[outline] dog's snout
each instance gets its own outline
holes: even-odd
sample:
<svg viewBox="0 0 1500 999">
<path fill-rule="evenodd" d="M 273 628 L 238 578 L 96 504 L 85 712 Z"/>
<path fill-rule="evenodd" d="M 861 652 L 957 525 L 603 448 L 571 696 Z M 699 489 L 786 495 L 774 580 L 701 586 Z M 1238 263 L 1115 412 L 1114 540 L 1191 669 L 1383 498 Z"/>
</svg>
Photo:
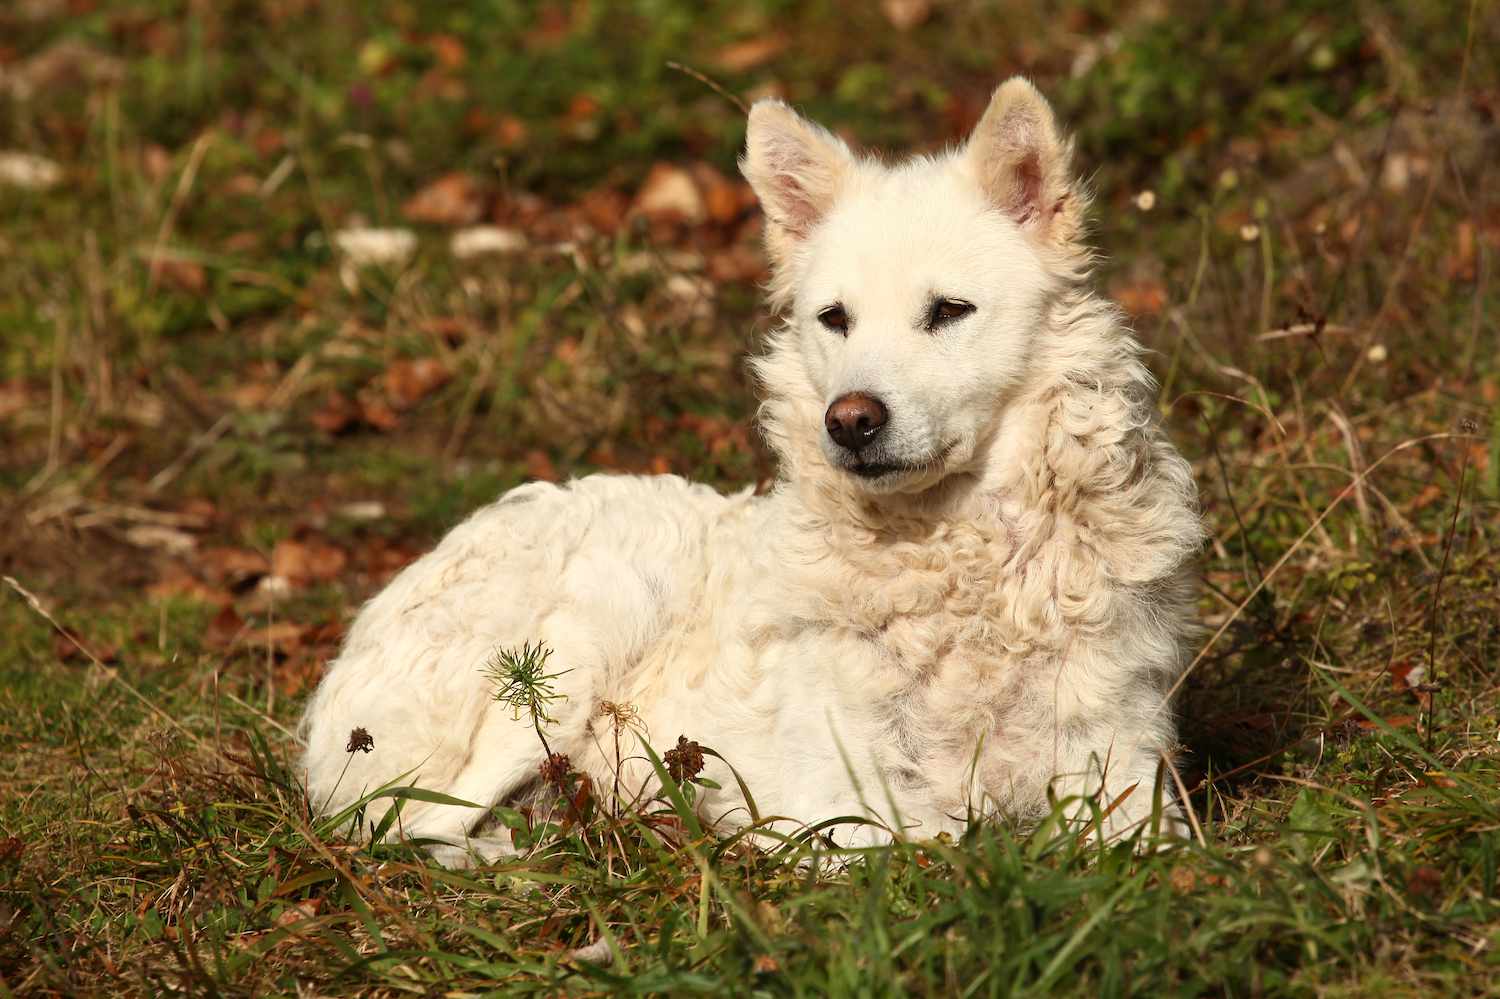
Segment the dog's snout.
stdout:
<svg viewBox="0 0 1500 999">
<path fill-rule="evenodd" d="M 825 414 L 825 425 L 829 435 L 835 443 L 844 448 L 857 451 L 871 443 L 888 421 L 888 411 L 879 399 L 864 393 L 855 392 L 842 395 L 831 404 Z"/>
</svg>

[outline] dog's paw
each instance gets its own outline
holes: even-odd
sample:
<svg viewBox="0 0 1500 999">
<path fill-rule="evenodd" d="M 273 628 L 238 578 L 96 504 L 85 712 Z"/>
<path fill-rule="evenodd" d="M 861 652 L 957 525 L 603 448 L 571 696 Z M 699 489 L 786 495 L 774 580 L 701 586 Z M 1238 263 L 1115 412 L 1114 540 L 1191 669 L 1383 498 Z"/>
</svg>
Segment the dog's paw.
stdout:
<svg viewBox="0 0 1500 999">
<path fill-rule="evenodd" d="M 518 855 L 518 851 L 508 840 L 497 837 L 470 837 L 462 844 L 435 844 L 427 848 L 430 855 L 439 865 L 452 869 L 465 869 L 490 864 Z"/>
</svg>

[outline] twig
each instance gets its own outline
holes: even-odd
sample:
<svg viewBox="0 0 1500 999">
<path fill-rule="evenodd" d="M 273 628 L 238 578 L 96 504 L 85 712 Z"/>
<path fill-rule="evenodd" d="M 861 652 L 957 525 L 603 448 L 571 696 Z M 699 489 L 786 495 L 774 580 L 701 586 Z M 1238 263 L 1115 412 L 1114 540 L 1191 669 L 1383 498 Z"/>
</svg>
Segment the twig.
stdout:
<svg viewBox="0 0 1500 999">
<path fill-rule="evenodd" d="M 23 598 L 30 607 L 85 656 L 111 680 L 117 683 L 136 698 L 151 711 L 196 742 L 202 745 L 202 739 L 154 703 L 120 675 L 118 671 L 102 662 L 93 651 L 84 645 L 47 610 L 38 597 L 23 586 L 13 576 L 0 576 L 1 580 Z"/>
<path fill-rule="evenodd" d="M 1442 587 L 1448 570 L 1458 519 L 1462 504 L 1471 449 L 1465 447 L 1463 456 L 1455 501 L 1445 541 L 1443 557 L 1435 585 L 1429 619 L 1429 643 L 1427 665 L 1429 672 L 1429 682 L 1433 688 L 1426 703 L 1427 721 L 1425 729 L 1426 747 L 1430 753 L 1438 690 L 1437 677 L 1437 637 L 1440 618 Z"/>
<path fill-rule="evenodd" d="M 1350 459 L 1351 470 L 1357 478 L 1363 467 L 1363 455 L 1351 424 L 1336 401 L 1330 401 L 1329 416 L 1343 437 Z M 1355 494 L 1356 505 L 1362 521 L 1366 528 L 1373 531 L 1376 527 L 1371 508 L 1362 480 L 1358 480 L 1359 484 Z"/>
<path fill-rule="evenodd" d="M 160 278 L 163 249 L 171 234 L 184 203 L 195 182 L 198 171 L 214 134 L 209 130 L 199 136 L 190 152 L 187 164 L 179 178 L 172 198 L 159 226 L 149 260 L 146 292 L 148 296 L 153 293 Z"/>
<path fill-rule="evenodd" d="M 665 64 L 670 68 L 683 73 L 695 79 L 732 103 L 743 113 L 748 115 L 750 109 L 741 98 L 729 92 L 722 86 L 696 69 L 669 59 Z"/>
<path fill-rule="evenodd" d="M 1183 809 L 1195 836 L 1200 845 L 1206 848 L 1208 844 L 1204 833 L 1189 798 L 1187 789 L 1174 762 L 1169 754 L 1164 754 L 1162 760 L 1172 777 L 1178 792 Z"/>
<path fill-rule="evenodd" d="M 233 412 L 226 412 L 207 430 L 193 437 L 188 446 L 179 456 L 153 476 L 147 484 L 148 495 L 157 493 L 179 475 L 188 464 L 201 453 L 214 445 L 229 430 L 233 423 Z"/>
</svg>

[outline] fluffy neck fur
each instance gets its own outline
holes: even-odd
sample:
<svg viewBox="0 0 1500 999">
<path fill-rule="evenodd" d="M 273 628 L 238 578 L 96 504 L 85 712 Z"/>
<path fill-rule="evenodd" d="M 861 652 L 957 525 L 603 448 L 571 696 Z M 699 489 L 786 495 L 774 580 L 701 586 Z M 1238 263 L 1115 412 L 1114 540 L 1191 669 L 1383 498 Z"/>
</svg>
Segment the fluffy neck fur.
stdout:
<svg viewBox="0 0 1500 999">
<path fill-rule="evenodd" d="M 1167 626 L 1187 594 L 1186 575 L 1201 536 L 1190 469 L 1161 436 L 1153 410 L 1153 382 L 1114 306 L 1073 284 L 1050 297 L 1034 335 L 1031 368 L 971 465 L 916 493 L 872 497 L 821 456 L 821 401 L 803 376 L 792 330 L 778 330 L 754 368 L 769 393 L 761 408 L 761 425 L 782 463 L 777 495 L 790 508 L 788 544 L 796 561 L 820 566 L 818 592 L 828 615 L 860 631 L 897 642 L 897 656 L 917 668 L 972 640 L 1023 655 L 1058 650 L 1082 637 L 1118 633 L 1122 614 Z"/>
</svg>

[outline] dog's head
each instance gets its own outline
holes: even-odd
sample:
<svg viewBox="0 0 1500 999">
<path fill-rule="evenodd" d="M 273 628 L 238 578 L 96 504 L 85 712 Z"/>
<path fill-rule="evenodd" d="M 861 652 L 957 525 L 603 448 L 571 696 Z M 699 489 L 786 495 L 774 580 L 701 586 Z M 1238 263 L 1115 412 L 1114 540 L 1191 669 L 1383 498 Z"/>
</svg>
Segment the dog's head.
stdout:
<svg viewBox="0 0 1500 999">
<path fill-rule="evenodd" d="M 742 170 L 763 204 L 774 274 L 771 294 L 788 318 L 776 363 L 796 365 L 802 395 L 816 396 L 795 418 L 811 427 L 779 427 L 780 433 L 810 441 L 814 435 L 823 460 L 871 493 L 920 491 L 955 471 L 969 470 L 997 425 L 1009 397 L 1027 378 L 1032 343 L 1047 296 L 1081 267 L 1079 197 L 1068 176 L 1068 153 L 1047 103 L 1031 84 L 1017 77 L 999 87 L 966 145 L 951 153 L 890 166 L 854 156 L 843 142 L 772 99 L 752 107 Z M 761 373 L 769 382 L 792 373 L 762 363 Z"/>
</svg>

